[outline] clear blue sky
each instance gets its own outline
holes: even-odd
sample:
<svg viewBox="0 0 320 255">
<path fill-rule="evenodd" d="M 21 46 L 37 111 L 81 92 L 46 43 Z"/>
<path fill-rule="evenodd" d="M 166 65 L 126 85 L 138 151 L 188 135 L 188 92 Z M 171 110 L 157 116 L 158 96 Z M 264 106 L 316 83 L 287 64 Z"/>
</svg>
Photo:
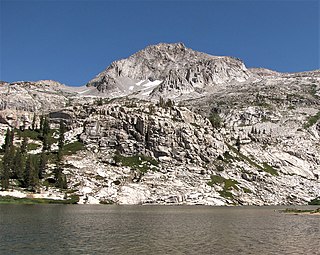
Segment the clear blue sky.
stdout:
<svg viewBox="0 0 320 255">
<path fill-rule="evenodd" d="M 183 42 L 189 48 L 215 55 L 225 55 L 239 57 L 244 61 L 247 67 L 263 67 L 284 72 L 293 72 L 319 69 L 320 55 L 319 51 L 320 4 L 318 0 L 246 1 L 198 1 L 169 0 L 155 1 L 151 0 L 137 1 L 61 0 L 0 0 L 1 18 L 1 53 L 0 80 L 6 81 L 52 79 L 73 86 L 83 85 L 108 66 L 112 61 L 125 58 L 148 45 L 163 42 Z"/>
</svg>

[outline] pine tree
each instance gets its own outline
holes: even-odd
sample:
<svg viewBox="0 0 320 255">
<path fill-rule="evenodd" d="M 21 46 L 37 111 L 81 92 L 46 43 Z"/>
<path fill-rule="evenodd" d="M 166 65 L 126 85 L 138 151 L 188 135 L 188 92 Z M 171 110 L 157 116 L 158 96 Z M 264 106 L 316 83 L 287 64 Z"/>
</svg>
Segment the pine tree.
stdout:
<svg viewBox="0 0 320 255">
<path fill-rule="evenodd" d="M 2 169 L 1 174 L 0 176 L 2 185 L 2 189 L 7 190 L 9 187 L 9 183 L 10 177 L 14 177 L 13 168 L 14 170 L 14 162 L 15 150 L 13 145 L 14 137 L 14 130 L 7 129 L 7 131 L 5 137 L 5 142 L 2 148 L 3 152 L 4 150 L 4 155 L 2 161 Z"/>
<path fill-rule="evenodd" d="M 9 148 L 11 139 L 10 136 L 11 136 L 11 132 L 9 128 L 8 128 L 6 133 L 5 136 L 5 141 L 3 145 L 2 146 L 2 151 L 4 152 Z"/>
<path fill-rule="evenodd" d="M 38 171 L 38 175 L 39 179 L 43 179 L 45 173 L 45 169 L 47 164 L 48 158 L 45 152 L 42 152 L 40 156 Z"/>
<path fill-rule="evenodd" d="M 240 151 L 240 145 L 241 147 L 240 137 L 238 136 L 236 142 L 236 146 L 239 153 Z"/>
<path fill-rule="evenodd" d="M 61 189 L 67 189 L 67 179 L 65 174 L 63 174 L 62 170 L 61 165 L 58 165 L 57 169 L 56 170 L 55 176 L 56 182 L 56 187 L 60 188 Z"/>
<path fill-rule="evenodd" d="M 34 113 L 32 124 L 31 128 L 33 129 L 31 130 L 35 130 L 36 128 L 36 114 Z"/>
<path fill-rule="evenodd" d="M 49 122 L 47 117 L 44 117 L 43 126 L 43 135 L 48 135 L 50 131 L 50 129 Z"/>
<path fill-rule="evenodd" d="M 1 182 L 2 190 L 7 190 L 9 187 L 9 183 L 10 173 L 7 168 L 6 169 L 3 165 L 1 171 Z"/>
<path fill-rule="evenodd" d="M 37 170 L 36 165 L 33 159 L 31 157 L 30 161 L 30 165 L 29 180 L 29 188 L 33 191 L 34 191 L 38 183 L 39 178 L 38 177 L 38 168 Z"/>
<path fill-rule="evenodd" d="M 17 173 L 17 178 L 19 181 L 21 186 L 25 187 L 24 182 L 24 177 L 26 164 L 27 148 L 28 142 L 28 138 L 24 136 L 20 147 L 17 151 L 15 156 L 14 165 L 15 163 L 14 168 Z"/>
<path fill-rule="evenodd" d="M 44 117 L 43 114 L 40 118 L 40 124 L 39 131 L 42 136 L 43 133 L 43 127 L 44 121 Z"/>
<path fill-rule="evenodd" d="M 29 155 L 27 158 L 24 174 L 24 187 L 25 187 L 29 189 L 34 190 L 38 182 L 38 172 L 36 166 L 35 168 L 35 163 L 31 156 Z"/>
<path fill-rule="evenodd" d="M 50 142 L 49 137 L 50 129 L 49 122 L 47 118 L 48 117 L 44 117 L 42 123 L 41 131 L 43 140 L 43 151 L 49 151 L 50 149 Z"/>
<path fill-rule="evenodd" d="M 63 121 L 61 119 L 59 127 L 59 132 L 58 149 L 58 163 L 60 163 L 62 159 L 63 153 L 64 139 L 65 129 L 66 129 Z"/>
<path fill-rule="evenodd" d="M 23 182 L 22 186 L 26 188 L 29 187 L 30 180 L 31 166 L 31 159 L 30 154 L 27 158 L 25 168 L 23 175 Z"/>
<path fill-rule="evenodd" d="M 27 152 L 28 138 L 27 137 L 23 137 L 23 138 L 20 149 L 22 154 L 25 154 Z"/>
</svg>

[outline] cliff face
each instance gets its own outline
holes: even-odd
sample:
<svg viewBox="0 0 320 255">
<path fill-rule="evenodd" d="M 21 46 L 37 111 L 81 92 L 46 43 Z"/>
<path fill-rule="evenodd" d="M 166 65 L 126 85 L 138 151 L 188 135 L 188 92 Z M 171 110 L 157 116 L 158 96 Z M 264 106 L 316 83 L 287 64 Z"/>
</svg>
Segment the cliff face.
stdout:
<svg viewBox="0 0 320 255">
<path fill-rule="evenodd" d="M 285 204 L 304 204 L 320 195 L 320 98 L 320 71 L 284 74 L 260 68 L 247 70 L 241 61 L 228 57 L 215 57 L 186 48 L 183 44 L 160 44 L 150 46 L 126 59 L 117 61 L 88 83 L 88 87 L 78 91 L 54 82 L 26 82 L 1 85 L 0 95 L 2 124 L 3 131 L 10 125 L 14 126 L 26 116 L 30 119 L 35 110 L 37 114 L 48 113 L 53 126 L 61 119 L 68 125 L 69 130 L 65 135 L 66 144 L 79 140 L 85 146 L 83 150 L 65 155 L 63 159 L 63 171 L 67 176 L 68 188 L 80 196 L 80 203 L 113 203 L 126 204 L 157 203 L 161 204 L 176 203 L 218 205 L 235 204 L 258 205 Z M 46 172 L 50 174 L 53 168 L 48 165 Z M 51 146 L 53 151 L 57 149 L 57 143 Z"/>
</svg>

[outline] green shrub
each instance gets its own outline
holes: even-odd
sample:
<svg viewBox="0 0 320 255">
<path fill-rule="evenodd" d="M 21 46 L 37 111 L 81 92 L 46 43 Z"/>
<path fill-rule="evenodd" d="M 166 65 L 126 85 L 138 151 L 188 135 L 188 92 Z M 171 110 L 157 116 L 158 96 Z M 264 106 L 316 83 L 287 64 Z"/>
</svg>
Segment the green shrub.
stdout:
<svg viewBox="0 0 320 255">
<path fill-rule="evenodd" d="M 320 110 L 316 115 L 312 116 L 310 116 L 307 120 L 307 121 L 304 125 L 303 127 L 306 129 L 314 125 L 320 118 Z"/>
<path fill-rule="evenodd" d="M 252 191 L 250 189 L 243 187 L 242 188 L 245 194 L 246 193 L 252 193 Z"/>
<path fill-rule="evenodd" d="M 209 119 L 209 120 L 214 128 L 220 128 L 222 125 L 222 119 L 219 115 L 218 113 L 211 113 L 208 119 Z"/>
<path fill-rule="evenodd" d="M 307 204 L 311 205 L 320 205 L 320 197 L 319 197 L 317 198 L 316 198 L 312 200 Z"/>
</svg>

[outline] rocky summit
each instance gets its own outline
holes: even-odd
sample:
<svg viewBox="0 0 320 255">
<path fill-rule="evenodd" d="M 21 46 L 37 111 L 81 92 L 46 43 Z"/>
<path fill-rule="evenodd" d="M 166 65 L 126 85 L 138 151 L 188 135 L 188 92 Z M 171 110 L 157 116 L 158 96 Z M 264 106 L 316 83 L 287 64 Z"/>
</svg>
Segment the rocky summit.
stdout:
<svg viewBox="0 0 320 255">
<path fill-rule="evenodd" d="M 226 205 L 274 205 L 305 204 L 320 197 L 320 70 L 297 73 L 282 73 L 262 68 L 247 68 L 241 60 L 233 57 L 213 56 L 190 49 L 181 43 L 169 44 L 163 43 L 147 47 L 127 58 L 114 62 L 84 86 L 75 88 L 52 81 L 0 83 L 0 114 L 2 150 L 2 189 L 0 195 L 60 199 L 78 198 L 79 203 Z M 6 152 L 8 130 L 14 130 L 13 148 L 21 152 L 24 137 L 27 137 L 28 144 L 25 155 L 26 163 L 20 167 L 41 172 L 34 182 L 19 177 L 19 173 L 25 171 L 12 166 L 6 176 Z M 48 141 L 45 135 L 44 119 L 49 121 Z M 34 164 L 26 168 L 29 158 L 34 158 Z M 40 162 L 46 154 L 46 164 Z"/>
</svg>

